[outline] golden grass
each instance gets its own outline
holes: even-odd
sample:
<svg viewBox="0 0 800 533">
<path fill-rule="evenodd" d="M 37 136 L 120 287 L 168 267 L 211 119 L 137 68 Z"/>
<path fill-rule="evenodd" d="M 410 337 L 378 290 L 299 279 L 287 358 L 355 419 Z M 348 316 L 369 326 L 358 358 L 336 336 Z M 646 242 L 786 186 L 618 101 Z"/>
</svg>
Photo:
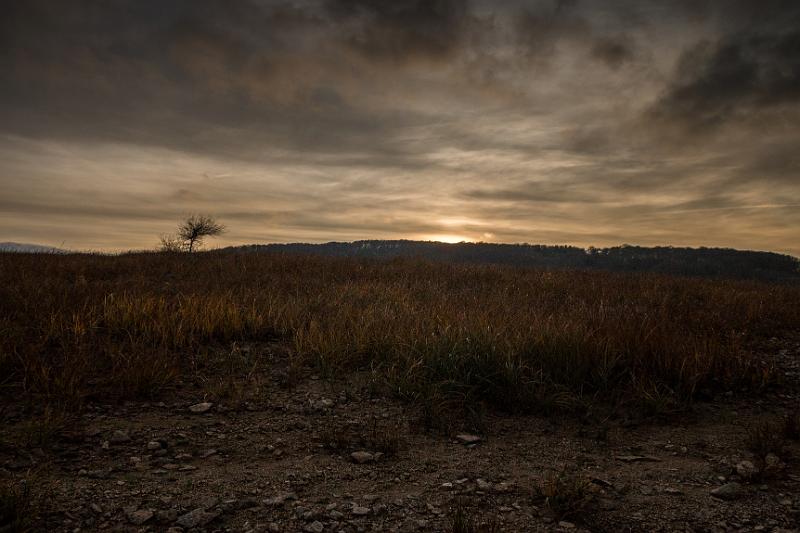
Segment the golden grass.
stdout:
<svg viewBox="0 0 800 533">
<path fill-rule="evenodd" d="M 771 368 L 750 352 L 755 341 L 800 326 L 800 287 L 746 282 L 699 280 L 652 275 L 544 271 L 507 267 L 447 265 L 408 260 L 378 261 L 251 254 L 198 254 L 135 254 L 119 256 L 0 254 L 0 383 L 6 390 L 77 406 L 88 396 L 125 398 L 152 395 L 207 361 L 213 353 L 230 353 L 233 343 L 281 340 L 298 359 L 327 374 L 367 369 L 395 395 L 425 405 L 435 403 L 483 404 L 513 412 L 579 408 L 595 400 L 656 405 L 691 399 L 701 388 L 720 390 L 735 386 L 761 387 L 774 378 Z"/>
</svg>

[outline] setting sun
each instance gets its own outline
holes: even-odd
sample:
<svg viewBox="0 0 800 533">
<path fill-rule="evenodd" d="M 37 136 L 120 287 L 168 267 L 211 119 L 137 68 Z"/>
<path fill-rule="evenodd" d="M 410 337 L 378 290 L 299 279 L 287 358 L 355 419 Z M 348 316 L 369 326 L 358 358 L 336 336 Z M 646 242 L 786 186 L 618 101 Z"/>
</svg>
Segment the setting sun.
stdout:
<svg viewBox="0 0 800 533">
<path fill-rule="evenodd" d="M 422 240 L 430 241 L 434 241 L 448 243 L 452 244 L 462 242 L 474 242 L 474 239 L 466 236 L 461 235 L 449 234 L 435 234 L 431 235 L 427 235 L 421 236 Z"/>
</svg>

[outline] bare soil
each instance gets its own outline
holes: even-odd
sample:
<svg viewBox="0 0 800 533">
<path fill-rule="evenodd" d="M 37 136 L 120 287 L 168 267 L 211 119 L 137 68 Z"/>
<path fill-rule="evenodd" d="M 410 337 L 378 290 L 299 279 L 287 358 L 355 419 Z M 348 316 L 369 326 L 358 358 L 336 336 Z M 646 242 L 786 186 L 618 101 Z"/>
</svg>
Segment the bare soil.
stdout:
<svg viewBox="0 0 800 533">
<path fill-rule="evenodd" d="M 784 371 L 785 383 L 767 392 L 735 391 L 719 394 L 671 416 L 645 420 L 627 418 L 484 415 L 478 443 L 467 444 L 455 437 L 460 431 L 424 431 L 418 408 L 376 395 L 363 375 L 323 380 L 307 368 L 287 387 L 286 357 L 280 346 L 251 346 L 263 361 L 262 368 L 237 382 L 234 393 L 225 399 L 208 377 L 180 384 L 153 401 L 109 405 L 88 401 L 80 415 L 44 439 L 39 434 L 49 423 L 31 426 L 32 410 L 5 397 L 0 414 L 0 479 L 5 482 L 27 479 L 34 497 L 33 531 L 448 531 L 459 530 L 458 516 L 493 531 L 800 531 L 800 443 L 788 439 L 773 457 L 759 456 L 747 449 L 752 428 L 797 412 L 800 402 L 800 340 L 771 340 L 763 353 Z M 558 496 L 580 500 L 564 506 L 542 496 L 539 488 L 555 475 L 566 481 Z M 711 491 L 734 482 L 729 500 L 714 496 Z M 213 404 L 203 413 L 192 412 L 189 407 L 207 400 Z"/>
</svg>

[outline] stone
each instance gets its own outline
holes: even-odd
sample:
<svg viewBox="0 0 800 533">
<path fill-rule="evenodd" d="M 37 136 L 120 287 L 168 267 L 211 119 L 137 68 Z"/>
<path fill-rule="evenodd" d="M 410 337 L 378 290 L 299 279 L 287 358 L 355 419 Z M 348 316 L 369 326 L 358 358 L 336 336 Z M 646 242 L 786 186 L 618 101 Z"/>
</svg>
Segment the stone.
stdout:
<svg viewBox="0 0 800 533">
<path fill-rule="evenodd" d="M 711 495 L 716 498 L 729 501 L 737 499 L 743 496 L 743 492 L 742 485 L 736 482 L 732 482 L 721 486 L 711 491 Z"/>
<path fill-rule="evenodd" d="M 574 523 L 566 521 L 560 521 L 559 523 L 558 521 L 558 526 L 565 529 L 574 529 L 577 527 Z"/>
<path fill-rule="evenodd" d="M 482 441 L 481 437 L 476 435 L 470 434 L 456 434 L 456 439 L 462 444 L 468 445 L 469 444 L 476 444 Z"/>
<path fill-rule="evenodd" d="M 738 475 L 745 479 L 750 479 L 754 477 L 758 474 L 758 470 L 754 464 L 750 461 L 745 461 L 740 462 L 736 464 L 735 468 Z"/>
<path fill-rule="evenodd" d="M 179 525 L 186 528 L 190 528 L 201 527 L 206 525 L 215 519 L 219 515 L 216 513 L 207 511 L 203 508 L 197 508 L 179 517 L 176 522 Z"/>
<path fill-rule="evenodd" d="M 660 459 L 651 456 L 637 455 L 625 455 L 623 456 L 617 456 L 616 458 L 621 461 L 626 462 L 660 462 Z"/>
<path fill-rule="evenodd" d="M 166 523 L 171 523 L 176 521 L 179 516 L 179 512 L 175 509 L 169 509 L 167 510 L 161 510 L 156 512 L 156 518 L 159 522 Z"/>
<path fill-rule="evenodd" d="M 274 506 L 283 505 L 287 500 L 296 500 L 296 495 L 293 491 L 288 493 L 280 494 L 268 499 L 264 500 L 263 504 L 270 506 Z"/>
<path fill-rule="evenodd" d="M 769 453 L 765 456 L 764 460 L 766 467 L 770 469 L 778 469 L 781 465 L 781 460 L 775 453 Z"/>
<path fill-rule="evenodd" d="M 493 485 L 489 482 L 480 478 L 479 477 L 476 481 L 477 488 L 480 490 L 485 491 L 491 490 L 492 486 Z"/>
<path fill-rule="evenodd" d="M 161 450 L 162 446 L 160 442 L 153 440 L 155 441 L 149 441 L 147 444 L 147 449 L 151 451 Z"/>
<path fill-rule="evenodd" d="M 324 526 L 321 522 L 317 521 L 315 521 L 305 526 L 305 531 L 312 533 L 322 533 L 324 530 Z"/>
<path fill-rule="evenodd" d="M 502 494 L 512 492 L 513 488 L 513 484 L 506 482 L 500 482 L 502 483 L 495 484 L 493 488 L 495 492 Z"/>
<path fill-rule="evenodd" d="M 147 522 L 154 516 L 154 512 L 150 510 L 138 510 L 127 514 L 127 517 L 130 523 L 134 525 L 141 525 Z"/>
<path fill-rule="evenodd" d="M 130 442 L 131 438 L 128 432 L 123 430 L 115 430 L 112 435 L 108 442 L 112 444 L 120 444 Z"/>
<path fill-rule="evenodd" d="M 189 407 L 189 411 L 196 414 L 201 414 L 209 411 L 213 407 L 213 403 L 209 402 L 202 402 L 193 405 Z"/>
<path fill-rule="evenodd" d="M 351 511 L 353 515 L 358 516 L 365 516 L 369 514 L 371 510 L 367 507 L 358 506 L 354 506 Z"/>
<path fill-rule="evenodd" d="M 365 451 L 356 451 L 351 454 L 351 458 L 355 463 L 359 464 L 363 464 L 373 462 L 375 458 L 373 454 Z"/>
</svg>

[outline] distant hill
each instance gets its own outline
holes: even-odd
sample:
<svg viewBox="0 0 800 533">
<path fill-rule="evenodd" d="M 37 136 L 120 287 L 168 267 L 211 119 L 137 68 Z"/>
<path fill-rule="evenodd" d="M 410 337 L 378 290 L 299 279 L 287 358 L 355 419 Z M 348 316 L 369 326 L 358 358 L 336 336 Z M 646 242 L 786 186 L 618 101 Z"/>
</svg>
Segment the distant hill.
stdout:
<svg viewBox="0 0 800 533">
<path fill-rule="evenodd" d="M 65 251 L 61 249 L 53 247 L 41 245 L 25 243 L 7 242 L 0 242 L 0 252 L 32 253 L 65 253 Z"/>
<path fill-rule="evenodd" d="M 311 254 L 326 256 L 388 259 L 400 257 L 414 257 L 443 262 L 497 264 L 553 269 L 586 269 L 631 272 L 653 272 L 677 275 L 783 281 L 800 281 L 800 260 L 792 256 L 769 252 L 745 251 L 722 248 L 693 248 L 624 246 L 586 249 L 570 246 L 552 246 L 523 244 L 459 243 L 453 244 L 438 242 L 402 240 L 365 240 L 353 242 L 332 242 L 321 244 L 294 243 L 282 244 L 250 245 L 226 248 L 220 251 L 231 251 L 272 253 Z"/>
</svg>

